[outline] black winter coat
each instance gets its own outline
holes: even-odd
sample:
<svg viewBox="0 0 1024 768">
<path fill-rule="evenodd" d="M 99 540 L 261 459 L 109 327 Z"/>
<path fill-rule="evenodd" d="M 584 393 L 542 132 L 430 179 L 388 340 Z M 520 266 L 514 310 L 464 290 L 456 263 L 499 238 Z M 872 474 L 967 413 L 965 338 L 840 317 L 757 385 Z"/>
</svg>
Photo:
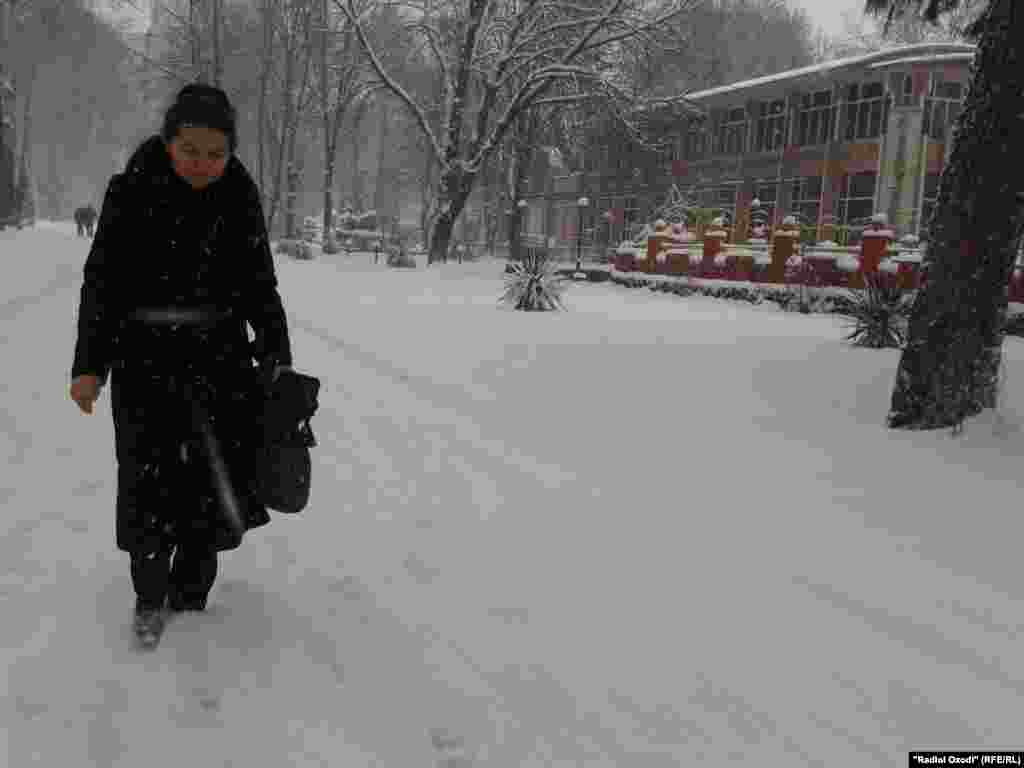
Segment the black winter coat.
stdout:
<svg viewBox="0 0 1024 768">
<path fill-rule="evenodd" d="M 250 493 L 246 472 L 251 447 L 256 378 L 252 352 L 260 350 L 260 363 L 291 365 L 290 343 L 258 191 L 248 171 L 232 156 L 222 177 L 199 192 L 175 174 L 162 139 L 156 135 L 139 146 L 123 174 L 114 175 L 108 186 L 84 273 L 72 376 L 95 374 L 105 381 L 110 373 L 117 462 L 116 540 L 118 548 L 131 552 L 152 552 L 170 539 L 198 538 L 224 551 L 240 544 L 224 520 L 225 484 L 213 481 L 210 458 L 197 438 L 191 403 L 181 394 L 183 386 L 209 416 L 243 522 L 248 529 L 270 522 L 267 510 Z M 213 320 L 205 325 L 156 326 L 143 320 L 147 310 L 201 310 Z M 256 347 L 250 346 L 246 323 L 255 331 Z"/>
</svg>

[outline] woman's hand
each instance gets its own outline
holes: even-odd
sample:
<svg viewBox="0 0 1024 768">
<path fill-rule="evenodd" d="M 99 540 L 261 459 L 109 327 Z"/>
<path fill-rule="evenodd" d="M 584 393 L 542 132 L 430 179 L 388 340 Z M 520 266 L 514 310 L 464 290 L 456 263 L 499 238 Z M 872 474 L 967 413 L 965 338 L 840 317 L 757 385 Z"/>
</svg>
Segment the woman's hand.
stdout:
<svg viewBox="0 0 1024 768">
<path fill-rule="evenodd" d="M 70 388 L 70 396 L 72 400 L 76 402 L 81 411 L 86 414 L 91 414 L 93 409 L 93 404 L 98 398 L 101 387 L 100 379 L 98 376 L 90 374 L 83 374 L 73 379 Z"/>
</svg>

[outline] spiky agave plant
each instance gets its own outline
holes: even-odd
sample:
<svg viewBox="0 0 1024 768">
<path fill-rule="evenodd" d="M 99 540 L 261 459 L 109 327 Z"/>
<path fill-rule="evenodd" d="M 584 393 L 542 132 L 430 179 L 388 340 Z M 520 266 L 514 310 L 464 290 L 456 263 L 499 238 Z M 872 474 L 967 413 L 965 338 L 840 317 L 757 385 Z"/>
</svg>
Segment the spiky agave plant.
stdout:
<svg viewBox="0 0 1024 768">
<path fill-rule="evenodd" d="M 550 258 L 545 254 L 538 251 L 526 255 L 521 262 L 510 265 L 510 269 L 506 271 L 505 278 L 506 289 L 499 301 L 512 305 L 516 310 L 533 311 L 542 311 L 558 309 L 564 309 L 561 296 L 565 289 L 566 278 L 556 273 Z"/>
<path fill-rule="evenodd" d="M 873 348 L 901 348 L 906 339 L 906 321 L 909 314 L 909 302 L 898 285 L 873 275 L 865 275 L 865 288 L 861 291 L 849 291 L 837 312 L 846 319 L 851 332 L 844 338 L 855 346 Z"/>
</svg>

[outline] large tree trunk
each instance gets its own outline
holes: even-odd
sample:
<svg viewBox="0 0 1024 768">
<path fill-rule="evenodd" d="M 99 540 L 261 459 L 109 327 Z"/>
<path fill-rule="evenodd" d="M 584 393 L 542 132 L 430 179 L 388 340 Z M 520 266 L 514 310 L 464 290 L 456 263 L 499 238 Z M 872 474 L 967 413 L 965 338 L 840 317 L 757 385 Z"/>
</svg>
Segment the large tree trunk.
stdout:
<svg viewBox="0 0 1024 768">
<path fill-rule="evenodd" d="M 389 111 L 387 103 L 383 99 L 378 102 L 379 114 L 380 118 L 378 132 L 378 154 L 375 172 L 374 193 L 374 201 L 373 206 L 377 213 L 378 229 L 384 233 L 385 229 L 384 219 L 392 212 L 390 202 L 392 196 L 390 186 L 392 175 L 389 171 L 388 157 L 394 150 L 389 143 Z"/>
<path fill-rule="evenodd" d="M 212 4 L 212 38 L 213 60 L 213 84 L 218 87 L 221 87 L 223 72 L 223 58 L 221 41 L 222 9 L 221 5 L 224 0 L 211 0 Z"/>
<path fill-rule="evenodd" d="M 320 11 L 322 27 L 320 31 L 320 80 L 322 124 L 324 143 L 323 211 L 322 218 L 322 249 L 325 254 L 332 254 L 338 252 L 334 243 L 331 212 L 333 207 L 332 196 L 333 170 L 333 144 L 331 132 L 331 116 L 329 111 L 328 84 L 328 59 L 327 55 L 329 28 L 328 0 L 322 0 Z"/>
<path fill-rule="evenodd" d="M 908 342 L 899 363 L 888 421 L 890 428 L 931 429 L 962 425 L 963 420 L 996 405 L 1002 339 L 1000 328 L 1008 302 L 1008 283 L 1024 222 L 1016 138 L 1024 127 L 1024 5 L 1014 0 L 991 0 L 975 61 L 973 80 L 958 124 L 952 153 L 941 179 L 936 210 L 930 225 L 929 247 L 923 264 L 926 280 L 913 305 Z"/>
<path fill-rule="evenodd" d="M 8 76 L 12 68 L 8 66 L 8 59 L 11 55 L 8 40 L 10 20 L 10 4 L 5 0 L 0 0 L 0 229 L 15 216 L 16 195 L 15 182 L 16 171 L 15 152 L 16 141 L 14 130 L 14 92 Z"/>
<path fill-rule="evenodd" d="M 264 211 L 267 211 L 267 197 L 266 193 L 267 181 L 265 165 L 265 122 L 267 118 L 267 95 L 272 55 L 272 39 L 271 0 L 263 0 L 262 8 L 263 42 L 257 124 L 258 160 L 259 186 L 261 201 Z"/>
<path fill-rule="evenodd" d="M 359 163 L 360 150 L 361 146 L 360 138 L 361 124 L 367 112 L 370 103 L 368 99 L 362 99 L 353 114 L 351 126 L 350 158 L 351 180 L 350 188 L 351 206 L 354 212 L 362 212 L 365 208 L 364 201 L 363 180 Z"/>
<path fill-rule="evenodd" d="M 529 173 L 533 158 L 534 146 L 538 127 L 536 111 L 528 110 L 518 117 L 511 141 L 511 149 L 509 160 L 512 165 L 509 181 L 509 194 L 511 198 L 512 213 L 510 217 L 510 231 L 509 235 L 510 259 L 521 260 L 523 256 L 522 244 L 524 209 L 518 205 L 527 191 Z"/>
<path fill-rule="evenodd" d="M 25 86 L 25 95 L 21 125 L 22 132 L 19 165 L 19 192 L 18 199 L 21 218 L 35 221 L 37 214 L 36 189 L 31 168 L 32 106 L 37 68 L 37 64 L 33 61 Z M 96 117 L 90 112 L 90 117 Z M 95 121 L 93 121 L 94 129 L 95 134 Z"/>
<path fill-rule="evenodd" d="M 440 183 L 441 191 L 439 212 L 434 220 L 431 232 L 428 256 L 428 264 L 440 261 L 446 261 L 454 227 L 465 206 L 473 187 L 474 176 L 462 171 L 456 166 L 442 173 Z"/>
</svg>

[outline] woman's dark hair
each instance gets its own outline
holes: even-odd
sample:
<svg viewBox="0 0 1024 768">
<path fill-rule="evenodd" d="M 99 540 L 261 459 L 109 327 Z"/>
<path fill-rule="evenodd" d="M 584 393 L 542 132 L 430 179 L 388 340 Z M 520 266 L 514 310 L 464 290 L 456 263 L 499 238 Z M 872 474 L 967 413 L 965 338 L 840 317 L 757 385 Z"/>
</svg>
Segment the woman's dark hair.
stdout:
<svg viewBox="0 0 1024 768">
<path fill-rule="evenodd" d="M 165 114 L 161 134 L 164 140 L 169 143 L 176 137 L 181 126 L 190 124 L 203 126 L 223 132 L 228 138 L 230 152 L 234 152 L 237 144 L 236 112 L 225 92 L 217 87 L 201 83 L 193 83 L 183 87 Z"/>
</svg>

